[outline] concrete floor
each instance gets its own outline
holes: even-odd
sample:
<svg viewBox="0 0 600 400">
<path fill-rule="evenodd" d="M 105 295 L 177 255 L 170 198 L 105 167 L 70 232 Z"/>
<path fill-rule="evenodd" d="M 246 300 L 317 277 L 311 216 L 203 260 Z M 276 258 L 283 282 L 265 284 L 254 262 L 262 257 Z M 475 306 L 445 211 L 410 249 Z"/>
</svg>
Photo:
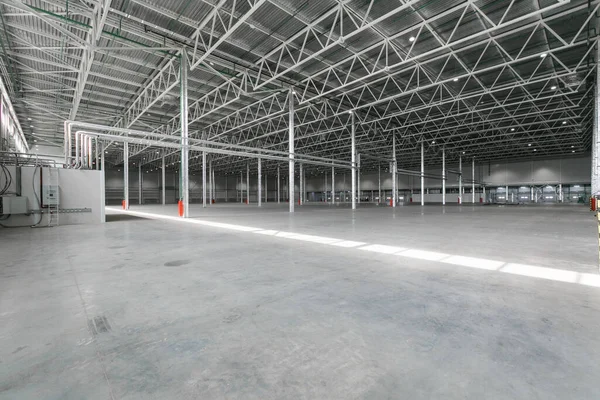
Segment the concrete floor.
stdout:
<svg viewBox="0 0 600 400">
<path fill-rule="evenodd" d="M 57 228 L 0 230 L 0 399 L 508 399 L 594 399 L 600 391 L 600 288 L 393 255 L 174 221 L 144 219 L 118 214 L 102 226 L 66 226 Z M 230 204 L 190 210 L 194 219 L 312 235 L 518 263 L 589 274 L 597 274 L 598 244 L 594 217 L 582 206 L 526 207 L 466 206 L 412 206 L 395 209 L 365 205 L 354 213 L 345 207 L 305 206 L 290 216 L 283 205 L 269 204 L 263 208 Z M 176 206 L 142 206 L 131 210 L 175 215 Z"/>
</svg>

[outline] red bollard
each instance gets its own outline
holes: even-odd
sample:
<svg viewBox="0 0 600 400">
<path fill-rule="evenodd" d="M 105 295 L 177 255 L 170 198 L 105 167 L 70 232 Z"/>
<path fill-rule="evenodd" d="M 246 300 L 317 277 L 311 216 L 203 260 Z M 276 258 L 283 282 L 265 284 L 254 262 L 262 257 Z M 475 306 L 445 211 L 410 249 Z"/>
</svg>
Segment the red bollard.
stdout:
<svg viewBox="0 0 600 400">
<path fill-rule="evenodd" d="M 125 210 L 126 208 L 126 201 L 124 200 L 122 200 L 122 209 Z"/>
<path fill-rule="evenodd" d="M 180 217 L 183 217 L 184 215 L 184 205 L 182 200 L 179 200 L 178 205 L 178 212 Z"/>
<path fill-rule="evenodd" d="M 483 198 L 480 197 L 479 199 L 481 204 L 482 202 L 483 204 Z"/>
</svg>

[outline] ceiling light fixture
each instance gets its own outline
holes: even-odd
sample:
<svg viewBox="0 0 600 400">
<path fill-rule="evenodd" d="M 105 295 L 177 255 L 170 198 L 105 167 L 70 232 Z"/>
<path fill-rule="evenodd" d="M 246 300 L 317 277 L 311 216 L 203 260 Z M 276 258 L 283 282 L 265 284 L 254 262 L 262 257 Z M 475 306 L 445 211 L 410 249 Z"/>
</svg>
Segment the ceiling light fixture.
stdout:
<svg viewBox="0 0 600 400">
<path fill-rule="evenodd" d="M 528 147 L 531 147 L 532 144 L 530 143 L 529 142 Z"/>
<path fill-rule="evenodd" d="M 458 81 L 458 78 L 454 78 L 453 81 L 456 82 Z"/>
<path fill-rule="evenodd" d="M 515 131 L 515 128 L 511 128 L 511 131 Z"/>
<path fill-rule="evenodd" d="M 551 90 L 555 90 L 558 88 L 555 86 L 551 86 Z"/>
<path fill-rule="evenodd" d="M 565 125 L 567 124 L 567 121 L 563 121 L 562 124 Z"/>
<path fill-rule="evenodd" d="M 416 41 L 415 40 L 415 38 L 416 37 L 413 36 L 409 37 L 409 41 L 412 42 Z"/>
<path fill-rule="evenodd" d="M 542 58 L 544 58 L 548 55 L 546 53 L 542 53 L 540 56 Z"/>
</svg>

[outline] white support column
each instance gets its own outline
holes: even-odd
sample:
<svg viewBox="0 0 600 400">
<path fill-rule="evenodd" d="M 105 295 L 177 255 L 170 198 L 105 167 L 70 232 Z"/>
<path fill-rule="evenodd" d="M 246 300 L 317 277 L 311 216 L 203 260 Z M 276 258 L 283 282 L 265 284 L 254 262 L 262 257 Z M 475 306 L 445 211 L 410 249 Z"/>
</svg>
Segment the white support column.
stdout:
<svg viewBox="0 0 600 400">
<path fill-rule="evenodd" d="M 591 161 L 592 165 L 591 178 L 591 195 L 594 196 L 600 191 L 600 41 L 598 41 L 598 49 L 596 53 L 597 60 L 596 69 L 595 94 L 594 107 L 594 113 L 592 133 L 592 143 L 591 148 L 592 154 Z"/>
<path fill-rule="evenodd" d="M 487 203 L 486 196 L 486 190 L 485 186 L 482 186 L 482 193 L 483 203 Z"/>
<path fill-rule="evenodd" d="M 379 163 L 378 170 L 378 203 L 381 203 L 381 166 Z"/>
<path fill-rule="evenodd" d="M 240 185 L 239 189 L 240 197 L 240 202 L 242 205 L 244 201 L 243 190 L 243 173 L 244 172 L 240 171 Z"/>
<path fill-rule="evenodd" d="M 421 144 L 421 206 L 424 206 L 425 202 L 424 200 L 425 196 L 425 180 L 424 173 L 425 175 L 424 166 L 424 142 L 422 139 Z"/>
<path fill-rule="evenodd" d="M 278 164 L 277 169 L 277 203 L 280 204 L 281 197 L 280 194 L 280 189 L 281 181 L 280 172 L 280 168 Z"/>
<path fill-rule="evenodd" d="M 303 188 L 302 192 L 303 196 L 303 204 L 305 203 L 306 199 L 306 171 L 307 170 L 303 169 L 303 175 L 302 182 Z"/>
<path fill-rule="evenodd" d="M 510 202 L 509 201 L 508 194 L 508 184 L 505 188 L 505 194 L 506 192 L 505 199 L 506 203 Z"/>
<path fill-rule="evenodd" d="M 292 213 L 294 212 L 294 182 L 295 164 L 294 157 L 295 159 L 294 150 L 294 130 L 295 132 L 294 123 L 294 96 L 295 92 L 290 88 L 289 95 L 289 131 L 288 140 L 289 162 L 288 188 L 289 198 L 289 212 Z"/>
<path fill-rule="evenodd" d="M 303 165 L 301 162 L 299 165 L 299 205 L 303 205 L 304 195 L 303 180 L 304 176 L 303 171 Z"/>
<path fill-rule="evenodd" d="M 103 171 L 103 175 L 105 175 L 104 170 L 105 172 L 105 148 L 103 144 L 101 147 L 101 170 Z"/>
<path fill-rule="evenodd" d="M 324 201 L 327 205 L 328 201 L 328 189 L 327 191 L 328 186 L 327 177 L 327 173 L 324 173 Z"/>
<path fill-rule="evenodd" d="M 563 203 L 563 198 L 562 183 L 559 183 L 559 202 Z"/>
<path fill-rule="evenodd" d="M 181 177 L 181 189 L 180 198 L 183 202 L 183 217 L 188 219 L 189 215 L 189 155 L 188 128 L 188 76 L 189 64 L 187 60 L 187 53 L 185 49 L 182 49 L 180 66 L 181 70 L 180 77 L 180 87 L 181 91 L 180 98 L 181 139 L 182 143 L 181 167 L 180 171 Z"/>
<path fill-rule="evenodd" d="M 138 184 L 138 204 L 141 205 L 142 205 L 142 199 L 143 193 L 142 184 L 143 180 L 142 167 L 143 166 L 139 165 Z"/>
<path fill-rule="evenodd" d="M 247 163 L 246 178 L 246 190 L 247 200 L 247 204 L 250 204 L 250 188 L 249 169 L 249 163 Z"/>
<path fill-rule="evenodd" d="M 531 193 L 530 198 L 530 202 L 535 202 L 534 197 L 534 190 L 533 185 L 531 188 L 530 186 L 530 191 Z"/>
<path fill-rule="evenodd" d="M 96 170 L 99 170 L 100 168 L 99 151 L 99 147 L 98 138 L 95 138 L 95 162 Z"/>
<path fill-rule="evenodd" d="M 392 171 L 392 207 L 396 207 L 397 199 L 397 185 L 396 187 L 397 179 L 397 171 L 396 148 L 396 139 L 395 134 L 393 134 L 392 159 L 391 167 Z"/>
<path fill-rule="evenodd" d="M 351 177 L 351 199 L 352 209 L 355 210 L 356 208 L 356 157 L 355 128 L 356 130 L 355 121 L 355 114 L 356 113 L 352 112 L 351 117 L 351 160 L 352 164 Z"/>
<path fill-rule="evenodd" d="M 361 202 L 360 198 L 361 196 L 361 188 L 360 181 L 361 183 L 360 176 L 360 154 L 358 154 L 357 159 L 358 164 L 357 169 L 357 203 L 360 204 Z"/>
<path fill-rule="evenodd" d="M 267 203 L 268 203 L 268 175 L 269 174 L 265 173 L 264 188 L 264 202 Z"/>
<path fill-rule="evenodd" d="M 124 209 L 129 210 L 129 146 L 126 141 L 124 144 L 124 203 Z"/>
<path fill-rule="evenodd" d="M 472 161 L 472 203 L 474 204 L 476 203 L 475 188 L 475 158 L 473 158 Z"/>
<path fill-rule="evenodd" d="M 76 168 L 79 164 L 80 158 L 80 148 L 81 150 L 80 141 L 80 135 L 76 133 L 75 134 L 75 166 Z"/>
<path fill-rule="evenodd" d="M 335 167 L 332 166 L 331 173 L 331 204 L 335 205 Z"/>
<path fill-rule="evenodd" d="M 212 192 L 211 205 L 213 200 L 216 202 L 216 187 L 215 174 L 215 170 L 213 169 L 211 164 L 212 176 L 211 174 L 212 180 Z"/>
<path fill-rule="evenodd" d="M 166 203 L 166 169 L 165 158 L 163 155 L 162 159 L 161 170 L 161 176 L 162 180 L 161 185 L 161 196 L 162 204 L 165 205 Z"/>
<path fill-rule="evenodd" d="M 442 148 L 442 204 L 445 205 L 446 203 L 446 187 L 447 175 L 446 171 L 445 152 L 445 148 Z"/>
<path fill-rule="evenodd" d="M 90 135 L 88 138 L 88 169 L 92 169 L 93 168 L 93 164 L 92 145 L 92 138 Z"/>
<path fill-rule="evenodd" d="M 462 204 L 462 156 L 459 156 L 459 188 L 458 203 L 459 205 Z"/>
<path fill-rule="evenodd" d="M 208 162 L 209 164 L 208 171 L 209 175 L 209 179 L 208 183 L 209 187 L 209 191 L 208 204 L 211 205 L 212 205 L 213 197 L 213 190 L 212 171 L 212 161 L 210 158 Z"/>
<path fill-rule="evenodd" d="M 257 197 L 258 207 L 262 207 L 262 164 L 260 156 L 257 161 L 258 166 L 257 179 Z"/>
<path fill-rule="evenodd" d="M 203 208 L 206 208 L 207 191 L 206 176 L 207 173 L 206 168 L 206 158 L 207 156 L 205 151 L 203 151 L 202 156 L 202 192 L 203 204 Z"/>
</svg>

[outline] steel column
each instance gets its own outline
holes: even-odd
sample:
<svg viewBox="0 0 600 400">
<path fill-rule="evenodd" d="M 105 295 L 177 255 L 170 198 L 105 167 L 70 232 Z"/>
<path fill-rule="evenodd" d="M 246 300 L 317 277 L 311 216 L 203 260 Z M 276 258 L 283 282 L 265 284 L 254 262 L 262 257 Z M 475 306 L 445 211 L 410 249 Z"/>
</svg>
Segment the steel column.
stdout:
<svg viewBox="0 0 600 400">
<path fill-rule="evenodd" d="M 600 190 L 600 39 L 597 43 L 596 62 L 597 60 L 596 69 L 595 96 L 592 141 L 592 156 L 591 191 L 592 196 L 596 195 Z"/>
<path fill-rule="evenodd" d="M 96 136 L 95 141 L 95 160 L 96 170 L 98 170 L 100 169 L 99 150 L 98 138 Z"/>
<path fill-rule="evenodd" d="M 303 163 L 300 163 L 299 166 L 299 205 L 303 205 L 303 199 L 304 201 L 303 194 L 303 180 L 304 176 L 303 171 Z"/>
<path fill-rule="evenodd" d="M 335 204 L 335 167 L 332 166 L 331 172 L 332 176 L 331 181 L 331 197 L 332 195 L 331 203 L 334 204 Z"/>
<path fill-rule="evenodd" d="M 559 186 L 559 202 L 563 203 L 563 198 L 562 183 L 560 183 Z"/>
<path fill-rule="evenodd" d="M 459 187 L 458 204 L 462 204 L 462 156 L 459 156 Z"/>
<path fill-rule="evenodd" d="M 208 180 L 209 190 L 208 204 L 211 205 L 212 205 L 213 197 L 213 188 L 212 169 L 212 161 L 213 160 L 209 159 L 208 164 L 209 164 L 208 169 L 209 176 Z"/>
<path fill-rule="evenodd" d="M 203 204 L 203 208 L 206 208 L 207 188 L 206 181 L 206 152 L 202 152 L 202 192 Z"/>
<path fill-rule="evenodd" d="M 295 173 L 294 150 L 294 96 L 295 92 L 290 88 L 289 95 L 289 133 L 288 137 L 289 165 L 289 175 L 288 179 L 289 199 L 289 212 L 294 213 L 294 171 Z"/>
<path fill-rule="evenodd" d="M 473 158 L 472 163 L 472 203 L 476 204 L 474 203 L 476 202 L 475 200 L 475 158 Z"/>
<path fill-rule="evenodd" d="M 213 200 L 216 202 L 216 187 L 215 174 L 215 170 L 213 169 L 211 164 L 212 176 L 212 190 L 211 205 Z"/>
<path fill-rule="evenodd" d="M 166 169 L 165 158 L 163 155 L 162 160 L 161 170 L 162 174 L 162 182 L 161 186 L 162 192 L 162 204 L 165 205 L 166 203 Z"/>
<path fill-rule="evenodd" d="M 257 182 L 258 186 L 257 191 L 257 197 L 258 207 L 262 207 L 262 164 L 260 156 L 257 161 L 258 165 L 258 171 Z"/>
<path fill-rule="evenodd" d="M 124 207 L 126 210 L 129 209 L 129 145 L 126 141 L 124 144 L 124 200 L 125 202 Z"/>
<path fill-rule="evenodd" d="M 90 136 L 88 136 L 88 157 L 87 161 L 88 165 L 88 169 L 92 169 L 93 165 L 92 158 L 93 160 L 92 149 L 92 137 Z"/>
<path fill-rule="evenodd" d="M 328 203 L 327 194 L 328 192 L 327 187 L 327 173 L 324 173 L 324 199 L 325 203 Z"/>
<path fill-rule="evenodd" d="M 357 177 L 357 203 L 359 204 L 361 203 L 360 199 L 361 195 L 360 174 L 360 154 L 358 158 Z"/>
<path fill-rule="evenodd" d="M 397 199 L 397 188 L 396 184 L 397 182 L 397 171 L 396 148 L 396 137 L 393 133 L 392 160 L 391 166 L 392 172 L 392 207 L 396 207 Z"/>
<path fill-rule="evenodd" d="M 142 195 L 143 197 L 142 186 L 143 177 L 142 170 L 142 166 L 140 165 L 138 169 L 139 170 L 138 177 L 139 181 L 138 182 L 138 204 L 141 205 L 142 205 Z"/>
<path fill-rule="evenodd" d="M 280 204 L 280 186 L 281 182 L 280 171 L 280 167 L 278 164 L 277 169 L 277 203 Z"/>
<path fill-rule="evenodd" d="M 425 202 L 424 203 L 425 193 L 425 184 L 424 157 L 424 142 L 422 139 L 421 144 L 421 206 L 424 206 Z"/>
<path fill-rule="evenodd" d="M 240 186 L 239 190 L 240 196 L 240 201 L 243 205 L 243 198 L 244 200 L 243 191 L 243 173 L 244 172 L 240 171 Z"/>
<path fill-rule="evenodd" d="M 445 205 L 446 203 L 446 184 L 447 176 L 446 171 L 445 152 L 445 148 L 443 148 L 442 151 L 442 204 Z"/>
<path fill-rule="evenodd" d="M 268 203 L 268 175 L 269 174 L 265 173 L 264 190 L 265 188 L 264 197 L 264 202 L 267 203 Z"/>
<path fill-rule="evenodd" d="M 355 133 L 356 129 L 355 118 L 355 113 L 352 112 L 351 117 L 351 161 L 352 165 L 351 176 L 351 199 L 352 209 L 355 210 L 356 208 L 356 148 Z"/>
<path fill-rule="evenodd" d="M 378 203 L 381 203 L 381 166 L 379 163 L 378 168 Z"/>
<path fill-rule="evenodd" d="M 104 177 L 105 175 L 105 152 L 104 148 L 105 149 L 104 145 L 101 146 L 101 152 L 100 150 L 101 156 L 101 169 L 103 172 Z"/>
<path fill-rule="evenodd" d="M 249 202 L 250 196 L 250 189 L 249 170 L 249 163 L 247 163 L 246 178 L 246 190 L 247 200 L 247 204 L 250 204 L 250 200 Z"/>
<path fill-rule="evenodd" d="M 180 175 L 181 182 L 180 187 L 181 187 L 180 200 L 183 201 L 183 217 L 188 219 L 189 213 L 189 153 L 188 130 L 188 76 L 189 64 L 187 58 L 187 53 L 185 49 L 182 48 L 180 66 L 181 70 L 180 75 L 180 87 L 181 91 L 180 98 L 180 109 L 182 149 Z"/>
</svg>

